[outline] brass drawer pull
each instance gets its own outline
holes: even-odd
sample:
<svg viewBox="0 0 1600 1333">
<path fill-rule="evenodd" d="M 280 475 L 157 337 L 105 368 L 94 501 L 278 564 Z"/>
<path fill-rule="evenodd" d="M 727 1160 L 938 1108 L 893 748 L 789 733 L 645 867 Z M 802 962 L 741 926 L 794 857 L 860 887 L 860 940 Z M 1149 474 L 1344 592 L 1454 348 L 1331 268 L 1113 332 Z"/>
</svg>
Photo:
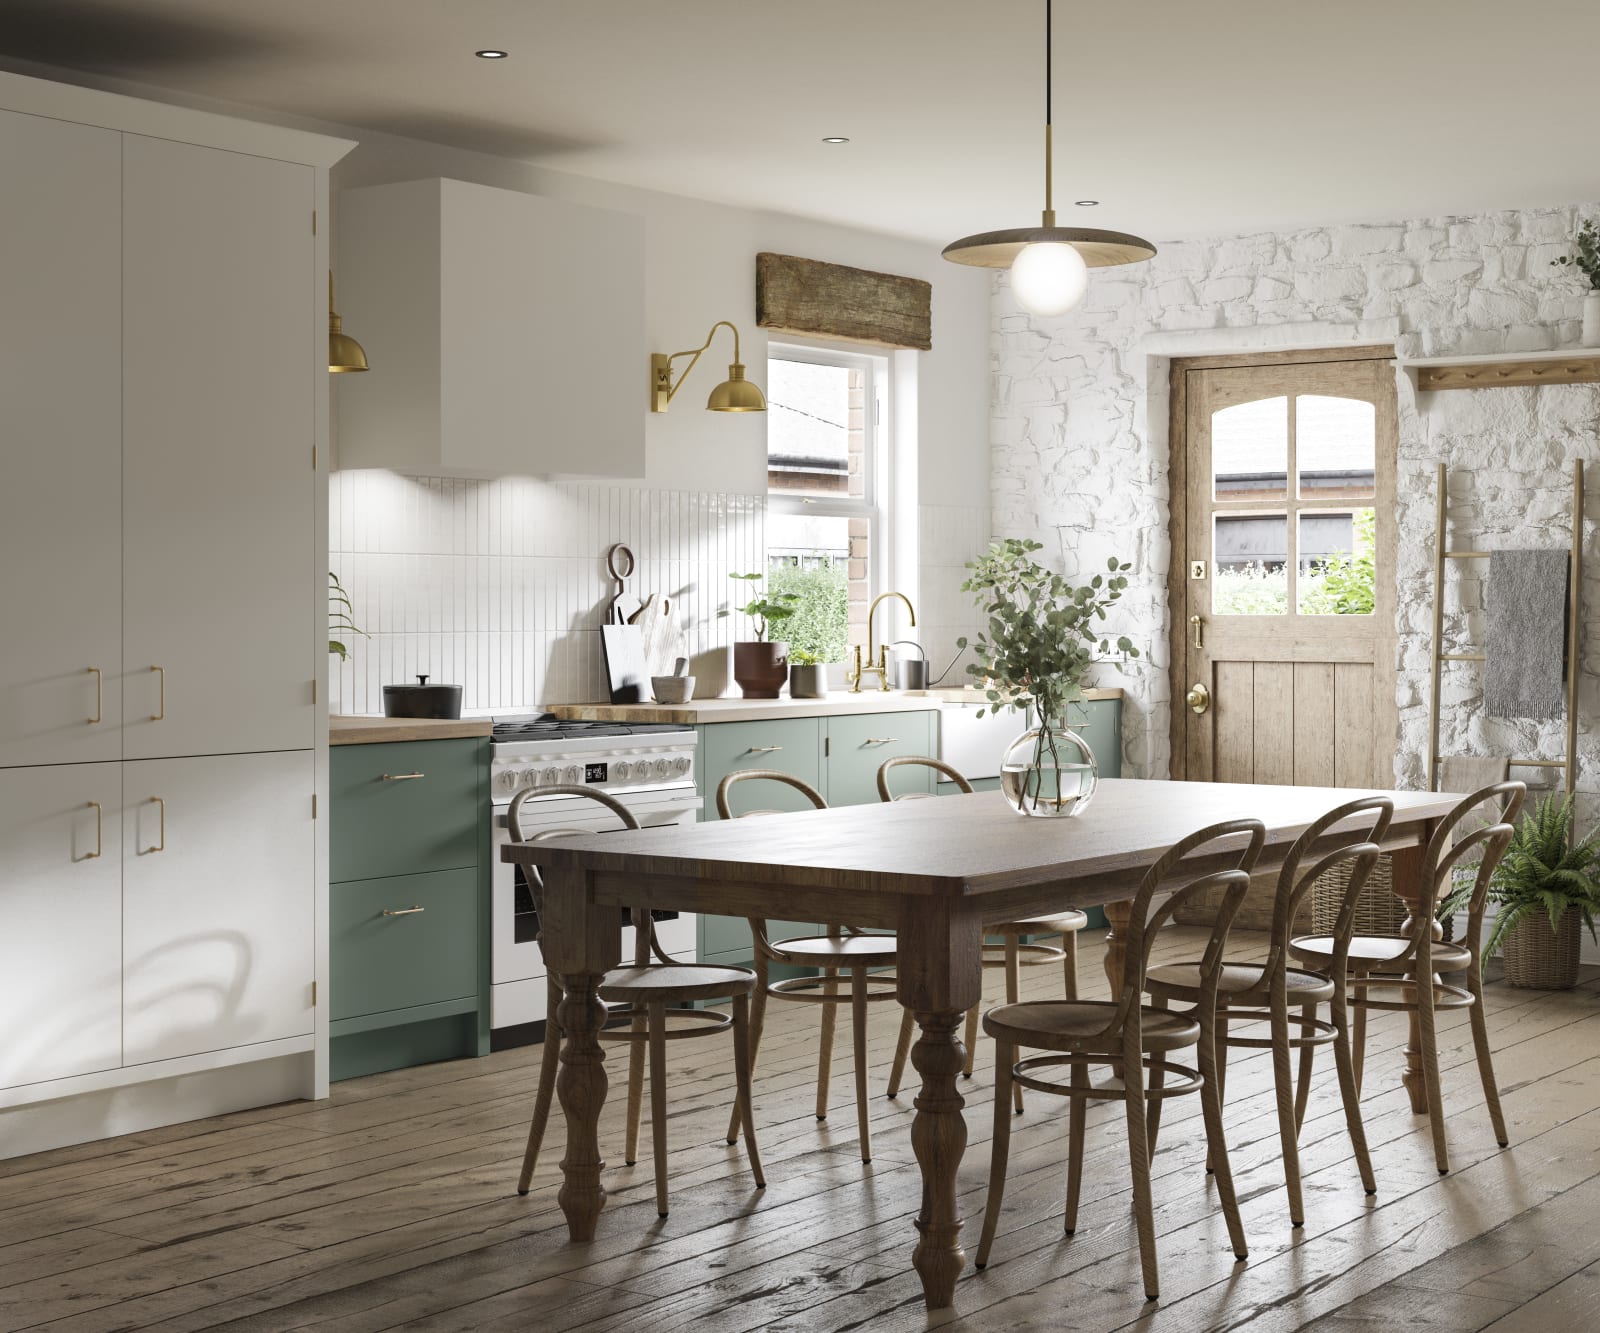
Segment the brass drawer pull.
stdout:
<svg viewBox="0 0 1600 1333">
<path fill-rule="evenodd" d="M 751 747 L 747 752 L 751 754 L 758 754 L 771 753 L 779 751 L 783 748 L 781 745 L 769 745 L 771 746 Z"/>
<path fill-rule="evenodd" d="M 869 737 L 864 740 L 863 744 L 868 745 L 875 745 L 892 744 L 896 742 L 898 738 L 877 738 Z"/>
<path fill-rule="evenodd" d="M 413 907 L 402 909 L 382 909 L 382 915 L 386 917 L 398 917 L 421 913 L 426 909 L 421 906 L 413 906 Z"/>
<path fill-rule="evenodd" d="M 153 665 L 149 670 L 157 674 L 159 683 L 158 711 L 150 716 L 150 721 L 160 721 L 165 719 L 165 673 L 164 668 L 158 665 Z"/>
<path fill-rule="evenodd" d="M 85 855 L 82 859 L 96 859 L 102 857 L 103 847 L 103 820 L 101 803 L 94 801 L 86 802 L 87 808 L 93 808 L 96 816 L 96 849 L 92 852 Z"/>
<path fill-rule="evenodd" d="M 88 725 L 100 724 L 103 720 L 103 673 L 99 667 L 88 667 L 85 672 L 94 674 L 96 681 L 96 706 L 95 715 L 86 720 Z"/>
<path fill-rule="evenodd" d="M 156 846 L 146 849 L 146 854 L 165 851 L 165 808 L 164 799 L 157 796 L 152 796 L 147 803 L 157 804 L 159 813 L 158 842 Z"/>
<path fill-rule="evenodd" d="M 415 780 L 424 778 L 425 774 L 419 770 L 414 772 L 394 774 L 385 773 L 381 775 L 381 781 L 398 781 Z"/>
</svg>

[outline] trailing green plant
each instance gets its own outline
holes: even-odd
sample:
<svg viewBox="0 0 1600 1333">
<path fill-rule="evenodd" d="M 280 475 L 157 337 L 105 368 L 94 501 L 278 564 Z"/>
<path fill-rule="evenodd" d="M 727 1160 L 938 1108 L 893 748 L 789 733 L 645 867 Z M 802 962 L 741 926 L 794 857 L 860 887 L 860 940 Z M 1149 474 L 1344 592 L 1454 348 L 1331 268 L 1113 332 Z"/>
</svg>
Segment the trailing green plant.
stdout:
<svg viewBox="0 0 1600 1333">
<path fill-rule="evenodd" d="M 775 592 L 763 593 L 756 589 L 755 596 L 742 607 L 719 609 L 718 618 L 727 617 L 737 610 L 753 618 L 756 642 L 766 641 L 771 630 L 796 614 L 795 602 L 799 600 L 799 595 L 791 592 Z M 764 573 L 731 573 L 730 578 L 743 581 L 759 581 L 765 578 Z"/>
<path fill-rule="evenodd" d="M 1574 238 L 1575 253 L 1555 258 L 1550 261 L 1553 267 L 1577 267 L 1585 276 L 1591 290 L 1600 290 L 1600 229 L 1592 219 L 1583 222 Z"/>
<path fill-rule="evenodd" d="M 348 658 L 349 647 L 343 640 L 352 635 L 370 636 L 356 625 L 353 619 L 353 605 L 335 572 L 329 571 L 329 652 L 338 654 L 342 662 Z"/>
<path fill-rule="evenodd" d="M 986 630 L 972 638 L 962 637 L 956 642 L 964 649 L 970 646 L 976 659 L 966 672 L 984 682 L 989 706 L 978 713 L 1034 707 L 1041 722 L 1063 722 L 1068 704 L 1082 696 L 1083 684 L 1096 652 L 1109 653 L 1112 641 L 1098 633 L 1098 625 L 1127 588 L 1130 564 L 1110 558 L 1106 574 L 1096 574 L 1086 583 L 1077 586 L 1032 559 L 1043 544 L 1031 540 L 1010 539 L 991 545 L 986 555 L 968 563 L 971 575 L 962 585 L 988 617 Z M 1139 652 L 1126 636 L 1118 636 L 1115 647 L 1130 658 Z"/>
<path fill-rule="evenodd" d="M 1578 911 L 1592 938 L 1596 937 L 1595 913 L 1600 912 L 1600 829 L 1580 841 L 1571 838 L 1574 810 L 1573 798 L 1549 795 L 1515 825 L 1511 840 L 1491 879 L 1486 898 L 1498 911 L 1483 954 L 1490 958 L 1500 949 L 1508 933 L 1520 923 L 1539 914 L 1547 916 L 1553 932 L 1568 911 Z M 1464 910 L 1470 902 L 1475 880 L 1465 880 L 1445 901 L 1440 915 Z"/>
<path fill-rule="evenodd" d="M 830 561 L 814 566 L 798 565 L 784 560 L 774 561 L 768 571 L 767 586 L 771 594 L 790 593 L 795 594 L 794 615 L 784 623 L 784 636 L 791 646 L 790 661 L 795 660 L 796 650 L 816 655 L 820 662 L 844 661 L 847 648 L 848 620 L 848 591 L 847 568 L 843 561 Z"/>
</svg>

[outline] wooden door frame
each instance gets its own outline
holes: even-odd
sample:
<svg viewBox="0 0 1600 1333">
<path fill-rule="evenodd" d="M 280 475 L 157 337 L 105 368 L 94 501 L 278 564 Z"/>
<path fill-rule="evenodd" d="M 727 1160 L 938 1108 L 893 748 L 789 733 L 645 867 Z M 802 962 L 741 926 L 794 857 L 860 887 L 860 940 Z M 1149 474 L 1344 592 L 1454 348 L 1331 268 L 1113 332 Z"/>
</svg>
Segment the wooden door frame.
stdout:
<svg viewBox="0 0 1600 1333">
<path fill-rule="evenodd" d="M 1169 688 L 1169 779 L 1188 780 L 1188 763 L 1185 700 L 1190 681 L 1189 642 L 1185 629 L 1188 551 L 1188 403 L 1187 376 L 1190 371 L 1358 361 L 1396 361 L 1395 347 L 1381 344 L 1298 350 L 1172 357 L 1169 368 L 1168 473 L 1168 506 L 1169 562 L 1167 592 L 1169 612 L 1167 632 Z M 1398 711 L 1392 689 L 1382 694 L 1391 741 L 1386 751 L 1380 746 L 1377 758 L 1381 767 L 1386 752 L 1391 773 L 1398 746 Z M 1397 616 L 1380 630 L 1389 661 L 1393 664 L 1398 642 Z M 1397 578 L 1396 560 L 1398 540 L 1386 553 L 1380 549 L 1380 571 L 1386 566 L 1381 557 L 1387 554 L 1388 577 Z M 1396 422 L 1395 478 L 1391 478 L 1390 495 L 1394 498 L 1398 471 L 1398 426 Z M 1378 486 L 1380 496 L 1384 490 L 1381 477 Z"/>
</svg>

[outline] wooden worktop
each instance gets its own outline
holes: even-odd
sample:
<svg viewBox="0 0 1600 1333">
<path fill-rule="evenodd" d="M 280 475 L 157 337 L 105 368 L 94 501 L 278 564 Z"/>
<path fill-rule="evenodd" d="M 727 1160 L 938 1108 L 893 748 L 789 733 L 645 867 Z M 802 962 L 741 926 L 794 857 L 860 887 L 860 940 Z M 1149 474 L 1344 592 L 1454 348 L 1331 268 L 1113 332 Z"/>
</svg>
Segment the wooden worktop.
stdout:
<svg viewBox="0 0 1600 1333">
<path fill-rule="evenodd" d="M 739 698 L 697 699 L 681 705 L 592 703 L 549 706 L 551 711 L 563 719 L 610 722 L 669 723 L 690 726 L 726 722 L 877 713 L 895 711 L 930 711 L 949 703 L 987 704 L 982 692 L 974 690 L 884 691 L 867 689 L 856 695 L 840 689 L 821 699 L 795 699 L 755 700 Z M 1122 698 L 1122 689 L 1084 691 L 1086 700 Z"/>
<path fill-rule="evenodd" d="M 372 716 L 334 716 L 329 717 L 329 745 L 365 744 L 486 737 L 491 733 L 492 719 L 488 717 L 457 719 L 419 719 Z"/>
</svg>

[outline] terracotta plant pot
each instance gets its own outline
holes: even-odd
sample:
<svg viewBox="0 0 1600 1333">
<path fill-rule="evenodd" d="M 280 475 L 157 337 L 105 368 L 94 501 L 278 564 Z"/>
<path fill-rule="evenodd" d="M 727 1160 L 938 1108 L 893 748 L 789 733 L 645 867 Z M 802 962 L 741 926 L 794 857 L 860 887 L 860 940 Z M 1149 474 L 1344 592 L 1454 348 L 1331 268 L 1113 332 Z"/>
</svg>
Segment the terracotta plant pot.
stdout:
<svg viewBox="0 0 1600 1333">
<path fill-rule="evenodd" d="M 789 646 L 786 641 L 772 642 L 749 641 L 734 643 L 734 678 L 746 699 L 776 699 L 788 678 L 788 658 Z"/>
<path fill-rule="evenodd" d="M 1506 980 L 1511 986 L 1545 990 L 1563 990 L 1572 988 L 1577 982 L 1580 958 L 1582 921 L 1578 912 L 1570 908 L 1562 914 L 1558 926 L 1552 931 L 1548 917 L 1542 910 L 1523 917 L 1505 936 L 1501 948 Z"/>
</svg>

